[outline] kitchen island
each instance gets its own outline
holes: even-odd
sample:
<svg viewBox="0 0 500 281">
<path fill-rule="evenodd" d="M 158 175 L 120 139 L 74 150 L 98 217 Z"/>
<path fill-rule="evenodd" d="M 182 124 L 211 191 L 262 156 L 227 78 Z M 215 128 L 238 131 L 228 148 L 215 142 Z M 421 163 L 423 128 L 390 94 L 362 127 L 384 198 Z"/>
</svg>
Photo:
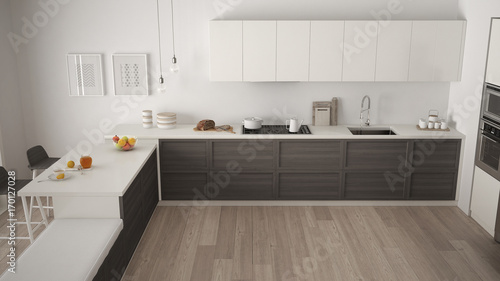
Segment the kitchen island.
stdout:
<svg viewBox="0 0 500 281">
<path fill-rule="evenodd" d="M 54 222 L 70 221 L 77 222 L 99 221 L 105 219 L 114 219 L 120 221 L 120 227 L 123 223 L 123 229 L 119 234 L 107 239 L 109 246 L 99 259 L 97 266 L 92 267 L 98 273 L 91 271 L 95 276 L 92 280 L 110 280 L 117 275 L 123 274 L 158 203 L 157 150 L 157 142 L 144 140 L 137 143 L 132 151 L 120 151 L 116 149 L 111 141 L 92 147 L 91 155 L 93 159 L 92 169 L 84 171 L 66 171 L 65 175 L 71 175 L 64 180 L 37 182 L 48 177 L 54 168 L 65 168 L 67 160 L 76 160 L 74 155 L 80 155 L 74 151 L 70 152 L 19 192 L 24 202 L 28 196 L 49 196 L 53 198 L 54 210 Z M 61 235 L 61 232 L 53 230 L 52 223 L 47 231 L 52 230 L 42 237 L 46 240 L 51 240 L 53 235 Z M 30 260 L 30 255 L 23 260 Z"/>
</svg>

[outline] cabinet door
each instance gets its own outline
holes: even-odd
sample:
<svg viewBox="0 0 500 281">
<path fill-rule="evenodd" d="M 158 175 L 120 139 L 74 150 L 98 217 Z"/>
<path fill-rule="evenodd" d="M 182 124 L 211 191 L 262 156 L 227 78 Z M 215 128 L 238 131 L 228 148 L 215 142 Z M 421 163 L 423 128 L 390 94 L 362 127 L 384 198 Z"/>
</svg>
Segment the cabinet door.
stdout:
<svg viewBox="0 0 500 281">
<path fill-rule="evenodd" d="M 495 228 L 497 212 L 499 202 L 500 186 L 500 182 L 479 168 L 475 167 L 474 179 L 471 202 L 471 217 L 475 220 L 493 237 Z"/>
<path fill-rule="evenodd" d="M 435 45 L 437 33 L 437 23 L 434 21 L 413 21 L 411 48 L 409 72 L 409 81 L 433 81 L 433 73 L 435 54 Z"/>
<path fill-rule="evenodd" d="M 243 81 L 276 81 L 276 21 L 243 21 Z"/>
<path fill-rule="evenodd" d="M 439 21 L 437 25 L 437 31 L 435 57 L 435 62 L 433 74 L 433 81 L 459 81 L 461 80 L 464 37 L 466 21 Z"/>
<path fill-rule="evenodd" d="M 455 194 L 456 180 L 457 174 L 454 172 L 428 172 L 424 173 L 414 173 L 411 175 L 410 192 L 410 199 L 437 200 L 451 200 L 455 199 Z"/>
<path fill-rule="evenodd" d="M 322 200 L 332 200 L 340 198 L 340 175 L 337 173 L 280 173 L 279 177 L 278 194 L 278 199 L 301 200 L 313 199 Z"/>
<path fill-rule="evenodd" d="M 413 145 L 412 162 L 413 167 L 418 170 L 423 169 L 451 169 L 453 170 L 458 169 L 461 140 L 431 140 L 427 139 L 425 140 L 416 140 Z"/>
<path fill-rule="evenodd" d="M 409 77 L 409 81 L 456 81 L 460 80 L 462 63 L 465 26 L 465 21 L 414 21 L 413 23 Z"/>
<path fill-rule="evenodd" d="M 207 173 L 162 173 L 161 180 L 162 200 L 194 200 L 203 199 L 205 192 L 205 188 L 207 184 Z"/>
<path fill-rule="evenodd" d="M 345 24 L 344 47 L 343 54 L 343 81 L 375 81 L 376 49 L 377 51 L 378 21 L 346 21 Z"/>
<path fill-rule="evenodd" d="M 179 140 L 160 140 L 160 164 L 162 172 L 183 171 L 206 171 L 208 168 L 208 164 L 207 141 Z"/>
<path fill-rule="evenodd" d="M 242 76 L 243 70 L 242 66 L 243 58 L 243 40 L 242 21 L 210 21 L 210 81 L 242 81 L 243 75 Z"/>
<path fill-rule="evenodd" d="M 282 169 L 307 170 L 334 170 L 340 168 L 341 150 L 341 145 L 340 141 L 279 141 L 279 168 Z"/>
<path fill-rule="evenodd" d="M 274 167 L 274 156 L 273 141 L 265 141 L 246 139 L 241 140 L 225 141 L 219 141 L 217 140 L 212 142 L 212 167 L 216 169 L 228 169 L 235 170 L 239 169 L 248 170 L 272 170 Z"/>
<path fill-rule="evenodd" d="M 142 192 L 143 201 L 143 205 L 145 220 L 148 222 L 157 205 L 159 200 L 158 193 L 158 180 L 157 157 L 156 150 L 155 150 L 144 166 L 141 172 Z"/>
<path fill-rule="evenodd" d="M 376 74 L 375 81 L 408 81 L 408 76 L 410 53 L 412 21 L 379 21 L 379 29 L 377 47 Z"/>
<path fill-rule="evenodd" d="M 344 38 L 344 21 L 311 21 L 310 52 L 310 66 L 309 81 L 341 81 L 342 79 L 343 42 Z"/>
<path fill-rule="evenodd" d="M 274 176 L 272 172 L 268 173 L 250 173 L 230 174 L 226 171 L 222 170 L 223 171 L 215 171 L 211 173 L 211 181 L 207 188 L 207 195 L 210 199 L 217 200 L 261 200 L 274 199 L 273 190 Z"/>
<path fill-rule="evenodd" d="M 400 166 L 405 167 L 407 157 L 407 150 L 408 142 L 404 140 L 397 140 L 393 141 L 389 140 L 383 140 L 379 141 L 348 141 L 346 145 L 346 152 L 345 167 L 349 169 L 381 170 L 395 170 L 397 171 Z"/>
<path fill-rule="evenodd" d="M 500 85 L 500 25 L 500 19 L 493 19 L 491 25 L 490 38 L 489 45 L 487 66 L 486 77 L 486 82 L 497 85 Z"/>
<path fill-rule="evenodd" d="M 309 81 L 309 57 L 310 21 L 277 21 L 277 81 Z"/>
<path fill-rule="evenodd" d="M 392 181 L 387 175 L 388 172 L 346 172 L 344 180 L 344 199 L 357 200 L 361 200 L 366 199 L 370 200 L 385 199 L 404 199 L 404 191 L 405 181 Z"/>
</svg>

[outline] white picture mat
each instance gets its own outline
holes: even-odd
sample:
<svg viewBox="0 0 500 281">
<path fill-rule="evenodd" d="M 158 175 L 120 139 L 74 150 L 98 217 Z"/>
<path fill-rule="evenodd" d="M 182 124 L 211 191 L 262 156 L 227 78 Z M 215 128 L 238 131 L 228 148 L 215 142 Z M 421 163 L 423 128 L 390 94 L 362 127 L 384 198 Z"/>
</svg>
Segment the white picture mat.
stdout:
<svg viewBox="0 0 500 281">
<path fill-rule="evenodd" d="M 69 96 L 103 96 L 104 92 L 103 87 L 102 62 L 102 56 L 99 54 L 68 54 L 67 57 L 68 77 L 69 85 Z"/>
<path fill-rule="evenodd" d="M 147 54 L 113 54 L 112 56 L 114 88 L 115 95 L 148 95 L 149 91 L 147 68 Z"/>
</svg>

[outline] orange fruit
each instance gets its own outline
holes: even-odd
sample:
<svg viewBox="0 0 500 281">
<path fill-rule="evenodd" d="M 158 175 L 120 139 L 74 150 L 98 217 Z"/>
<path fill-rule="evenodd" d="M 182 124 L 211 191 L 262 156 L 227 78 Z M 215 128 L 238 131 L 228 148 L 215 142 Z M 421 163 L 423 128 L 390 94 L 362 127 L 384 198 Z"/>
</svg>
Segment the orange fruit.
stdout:
<svg viewBox="0 0 500 281">
<path fill-rule="evenodd" d="M 125 140 L 121 139 L 118 141 L 118 145 L 121 147 L 126 146 L 124 145 L 128 142 Z"/>
<path fill-rule="evenodd" d="M 67 164 L 68 169 L 69 168 L 73 168 L 75 166 L 75 162 L 73 161 L 68 161 Z"/>
<path fill-rule="evenodd" d="M 131 146 L 134 146 L 136 142 L 136 139 L 134 138 L 130 138 L 129 137 L 128 142 Z"/>
<path fill-rule="evenodd" d="M 56 178 L 59 179 L 64 179 L 65 176 L 63 172 L 62 174 L 57 175 Z"/>
</svg>

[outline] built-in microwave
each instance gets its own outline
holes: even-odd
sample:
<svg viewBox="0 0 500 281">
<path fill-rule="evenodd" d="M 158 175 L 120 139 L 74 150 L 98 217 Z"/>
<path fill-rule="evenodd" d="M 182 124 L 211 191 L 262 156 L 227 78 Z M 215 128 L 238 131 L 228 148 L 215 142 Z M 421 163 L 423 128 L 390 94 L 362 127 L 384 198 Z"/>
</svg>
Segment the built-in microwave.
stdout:
<svg viewBox="0 0 500 281">
<path fill-rule="evenodd" d="M 483 112 L 482 117 L 486 119 L 490 119 L 490 120 L 500 124 L 500 86 L 495 85 L 487 83 L 486 82 L 486 86 L 484 90 L 483 97 Z"/>
</svg>

